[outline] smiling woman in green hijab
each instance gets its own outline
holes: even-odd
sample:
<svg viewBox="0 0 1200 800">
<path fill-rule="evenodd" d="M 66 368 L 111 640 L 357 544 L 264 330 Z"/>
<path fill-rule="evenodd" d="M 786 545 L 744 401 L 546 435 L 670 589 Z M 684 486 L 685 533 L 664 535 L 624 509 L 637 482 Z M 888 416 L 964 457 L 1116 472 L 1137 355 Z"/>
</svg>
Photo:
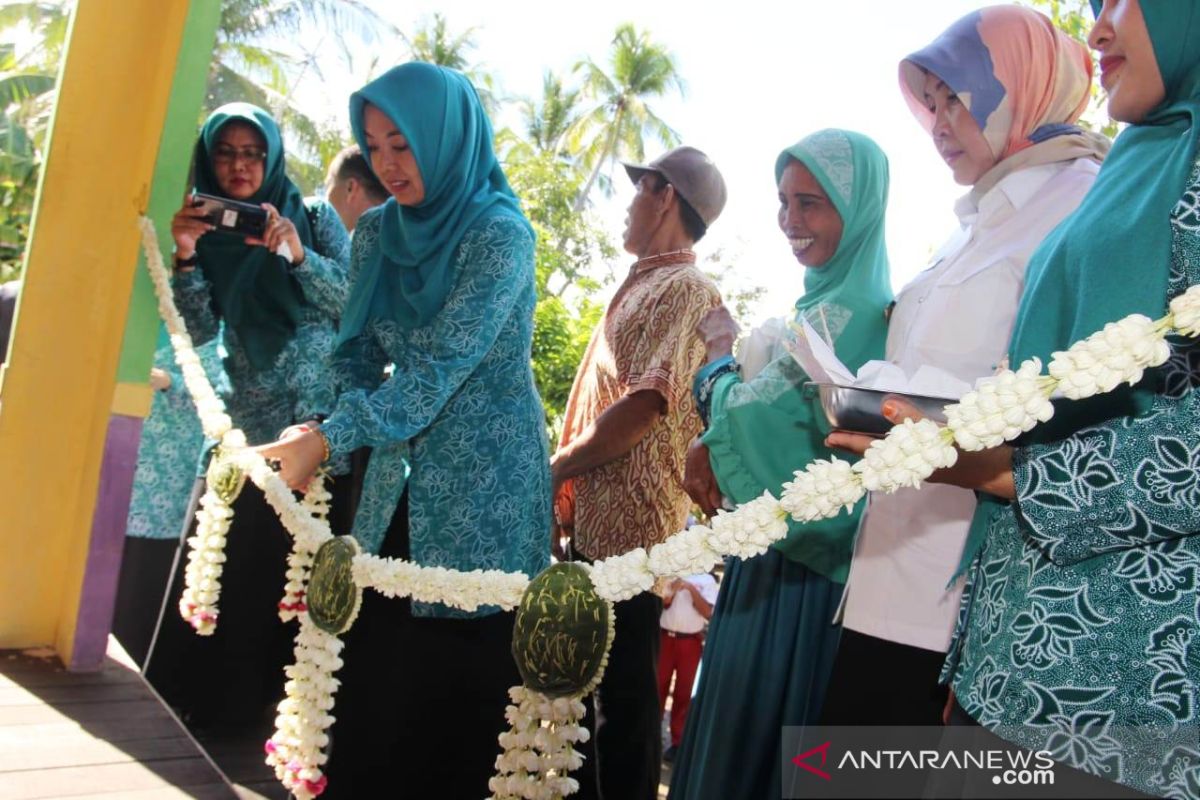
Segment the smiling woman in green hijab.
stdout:
<svg viewBox="0 0 1200 800">
<path fill-rule="evenodd" d="M 672 798 L 783 797 L 778 759 L 782 726 L 812 724 L 819 713 L 841 628 L 832 622 L 848 570 L 861 503 L 851 514 L 811 524 L 790 523 L 789 536 L 762 555 L 748 560 L 728 558 L 703 657 L 700 682 L 673 771 Z M 883 355 L 886 333 L 885 310 L 892 297 L 884 235 L 889 179 L 887 157 L 871 139 L 855 132 L 832 129 L 816 132 L 781 153 L 774 165 L 780 200 L 779 223 L 805 273 L 805 294 L 796 302 L 796 317 L 808 319 L 852 370 Z M 711 362 L 696 376 L 698 403 L 708 411 L 708 430 L 689 455 L 687 488 L 707 512 L 717 499 L 706 489 L 709 462 L 721 494 L 739 504 L 791 480 L 796 467 L 830 455 L 818 409 L 801 386 L 808 379 L 790 355 L 782 354 L 751 379 L 741 380 L 733 368 L 729 312 L 718 308 L 700 325 Z"/>
<path fill-rule="evenodd" d="M 261 240 L 216 230 L 202 218 L 206 211 L 186 201 L 171 223 L 176 250 L 172 291 L 196 346 L 222 338 L 228 384 L 221 393 L 234 425 L 244 431 L 250 443 L 270 442 L 284 428 L 331 412 L 335 396 L 329 361 L 335 345 L 337 319 L 348 292 L 349 238 L 333 206 L 319 200 L 307 205 L 285 172 L 285 151 L 278 126 L 264 110 L 243 102 L 218 107 L 204 124 L 194 148 L 194 188 L 199 192 L 266 207 L 269 225 Z M 235 502 L 221 601 L 236 612 L 222 618 L 214 636 L 198 637 L 176 612 L 164 615 L 147 675 L 190 724 L 249 730 L 267 716 L 282 694 L 283 666 L 291 659 L 290 629 L 278 621 L 278 604 L 291 538 L 256 486 L 247 485 Z M 346 508 L 348 480 L 332 480 L 332 520 Z M 182 468 L 195 470 L 195 453 L 184 454 L 193 460 Z M 174 610 L 177 594 L 167 606 Z"/>
<path fill-rule="evenodd" d="M 492 151 L 492 129 L 471 83 L 454 70 L 413 62 L 392 69 L 350 97 L 351 127 L 374 172 L 392 196 L 382 207 L 364 213 L 356 226 L 351 263 L 355 281 L 343 322 L 336 365 L 345 381 L 334 411 L 318 432 L 305 433 L 262 450 L 281 461 L 281 476 L 298 485 L 306 481 L 326 448 L 336 456 L 366 445 L 373 449 L 352 533 L 364 551 L 455 570 L 498 570 L 535 575 L 549 563 L 550 477 L 544 415 L 530 366 L 535 295 L 533 235 Z M 514 614 L 491 606 L 468 612 L 438 604 L 392 599 L 370 591 L 346 639 L 326 797 L 359 797 L 376 793 L 384 771 L 400 779 L 398 791 L 415 798 L 485 797 L 494 767 L 509 687 L 521 682 L 510 652 Z M 384 381 L 383 367 L 390 362 L 395 371 Z"/>
<path fill-rule="evenodd" d="M 1200 345 L 1183 338 L 1169 340 L 1173 356 L 1136 385 L 1080 402 L 1058 401 L 1054 419 L 1009 447 L 962 455 L 955 467 L 934 475 L 940 480 L 990 493 L 995 499 L 979 506 L 967 551 L 973 557 L 945 673 L 956 695 L 951 722 L 982 727 L 1011 743 L 1042 752 L 1086 775 L 1056 767 L 1055 787 L 1076 796 L 1101 796 L 1086 785 L 1064 787 L 1067 779 L 1116 782 L 1156 797 L 1200 798 L 1197 689 L 1200 671 Z M 1011 362 L 1049 355 L 1132 313 L 1162 317 L 1170 300 L 1200 280 L 1200 6 L 1192 0 L 1106 0 L 1089 40 L 1098 52 L 1111 117 L 1126 123 L 1083 204 L 1033 254 L 1010 349 Z"/>
</svg>

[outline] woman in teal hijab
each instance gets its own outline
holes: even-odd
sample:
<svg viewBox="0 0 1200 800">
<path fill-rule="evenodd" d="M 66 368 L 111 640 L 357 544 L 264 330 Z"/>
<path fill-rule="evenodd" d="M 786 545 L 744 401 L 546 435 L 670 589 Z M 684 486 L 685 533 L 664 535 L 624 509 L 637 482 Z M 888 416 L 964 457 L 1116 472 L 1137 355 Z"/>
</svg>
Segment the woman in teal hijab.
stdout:
<svg viewBox="0 0 1200 800">
<path fill-rule="evenodd" d="M 1200 676 L 1200 355 L 1195 339 L 1169 339 L 1173 356 L 1136 385 L 1080 402 L 1058 401 L 1053 419 L 1013 445 L 962 457 L 938 479 L 987 493 L 993 500 L 979 505 L 968 546 L 968 581 L 945 673 L 955 693 L 951 722 L 981 726 L 1011 743 L 1048 754 L 1073 769 L 1156 796 L 1200 798 L 1200 753 L 1196 688 Z M 1094 2 L 1098 17 L 1089 42 L 1099 51 L 1110 116 L 1126 123 L 1081 207 L 1048 237 L 1029 262 L 1026 287 L 1010 347 L 1010 363 L 1051 354 L 1134 312 L 1160 318 L 1172 299 L 1200 280 L 1200 7 L 1192 0 Z M 1074 796 L 1100 796 L 1082 783 L 1065 789 Z M 1056 766 L 1056 790 L 1076 774 Z"/>
<path fill-rule="evenodd" d="M 267 112 L 245 102 L 218 107 L 206 120 L 194 148 L 193 174 L 195 191 L 265 207 L 269 225 L 261 240 L 216 230 L 202 218 L 206 211 L 187 200 L 171 222 L 175 246 L 173 292 L 194 344 L 201 346 L 221 338 L 228 385 L 220 390 L 229 415 L 251 443 L 271 442 L 283 428 L 321 417 L 332 410 L 335 396 L 329 362 L 334 348 L 338 318 L 348 292 L 349 238 L 334 208 L 321 200 L 307 205 L 285 171 L 285 152 L 279 128 Z M 212 636 L 198 637 L 174 610 L 180 587 L 178 578 L 149 660 L 148 677 L 192 726 L 270 733 L 260 728 L 283 693 L 283 666 L 291 660 L 292 627 L 280 624 L 277 605 L 284 584 L 291 539 L 258 488 L 248 484 L 235 501 L 222 588 L 222 608 L 229 608 Z M 333 520 L 348 509 L 349 480 L 335 478 L 331 484 Z M 182 469 L 195 474 L 196 454 L 185 451 Z M 145 601 L 157 608 L 159 596 Z"/>
<path fill-rule="evenodd" d="M 364 551 L 458 571 L 499 570 L 535 575 L 548 564 L 550 477 L 544 415 L 530 366 L 535 295 L 534 237 L 492 151 L 492 128 L 469 81 L 457 71 L 413 62 L 392 69 L 350 97 L 354 135 L 391 199 L 362 215 L 356 227 L 351 264 L 355 280 L 343 323 L 337 363 L 343 383 L 335 410 L 318 430 L 284 440 L 262 451 L 281 460 L 281 475 L 298 486 L 306 481 L 327 448 L 335 457 L 366 445 L 373 449 L 352 533 Z M 505 720 L 508 688 L 521 682 L 510 653 L 514 615 L 491 606 L 469 612 L 435 603 L 391 599 L 369 590 L 347 640 L 337 702 L 327 797 L 358 797 L 377 793 L 384 771 L 399 778 L 395 791 L 412 797 L 486 797 Z M 395 370 L 385 381 L 384 366 L 390 362 Z"/>
<path fill-rule="evenodd" d="M 832 622 L 848 570 L 860 507 L 851 514 L 806 526 L 792 522 L 789 536 L 763 555 L 746 561 L 728 558 L 703 657 L 700 681 L 673 772 L 671 798 L 782 797 L 779 761 L 781 727 L 813 723 L 819 713 L 841 629 Z M 870 138 L 854 132 L 833 129 L 816 132 L 781 153 L 774 168 L 780 196 L 779 223 L 805 273 L 805 293 L 796 304 L 796 318 L 806 318 L 851 369 L 882 356 L 886 335 L 885 310 L 892 298 L 884 236 L 889 177 L 887 157 Z M 740 379 L 731 355 L 732 319 L 720 308 L 700 325 L 711 360 L 695 379 L 699 404 L 707 409 L 708 429 L 689 455 L 687 485 L 694 499 L 710 514 L 719 494 L 741 504 L 792 480 L 794 469 L 829 455 L 819 410 L 802 389 L 808 379 L 790 355 L 782 354 L 751 379 Z"/>
</svg>

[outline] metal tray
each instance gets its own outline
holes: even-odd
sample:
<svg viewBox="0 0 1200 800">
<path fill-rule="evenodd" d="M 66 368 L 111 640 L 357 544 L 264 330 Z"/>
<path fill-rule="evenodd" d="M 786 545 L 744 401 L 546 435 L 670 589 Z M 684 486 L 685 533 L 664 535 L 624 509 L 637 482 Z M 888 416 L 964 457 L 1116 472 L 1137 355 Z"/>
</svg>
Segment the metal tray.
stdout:
<svg viewBox="0 0 1200 800">
<path fill-rule="evenodd" d="M 928 418 L 940 423 L 946 423 L 943 407 L 958 401 L 951 398 L 940 398 L 841 386 L 836 384 L 811 382 L 804 385 L 806 393 L 817 398 L 831 428 L 873 435 L 884 435 L 894 426 L 881 412 L 883 401 L 889 397 L 900 398 L 914 405 Z"/>
</svg>

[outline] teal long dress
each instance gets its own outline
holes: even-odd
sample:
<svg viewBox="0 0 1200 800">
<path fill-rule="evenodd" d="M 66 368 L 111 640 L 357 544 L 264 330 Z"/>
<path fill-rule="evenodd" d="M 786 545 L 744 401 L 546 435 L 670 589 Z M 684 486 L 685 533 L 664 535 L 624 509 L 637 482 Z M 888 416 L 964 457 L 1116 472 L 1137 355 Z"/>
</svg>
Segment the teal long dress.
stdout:
<svg viewBox="0 0 1200 800">
<path fill-rule="evenodd" d="M 833 621 L 848 569 L 862 503 L 851 514 L 807 525 L 791 523 L 788 537 L 764 554 L 748 560 L 728 558 L 702 659 L 699 684 L 673 770 L 670 798 L 692 800 L 781 797 L 780 738 L 782 726 L 813 723 L 820 710 L 841 633 Z M 813 134 L 780 155 L 775 169 L 778 181 L 789 159 L 797 159 L 813 173 L 843 219 L 844 231 L 834 256 L 822 267 L 809 269 L 796 311 L 829 337 L 839 357 L 852 369 L 883 355 L 886 333 L 884 310 L 892 298 L 883 235 L 888 183 L 887 158 L 869 138 L 849 131 L 827 130 Z M 786 354 L 746 382 L 714 361 L 697 376 L 697 395 L 709 405 L 709 428 L 703 439 L 723 494 L 740 504 L 769 491 L 776 495 L 795 470 L 832 453 L 822 444 L 826 432 L 813 401 L 804 394 L 805 372 Z"/>
</svg>

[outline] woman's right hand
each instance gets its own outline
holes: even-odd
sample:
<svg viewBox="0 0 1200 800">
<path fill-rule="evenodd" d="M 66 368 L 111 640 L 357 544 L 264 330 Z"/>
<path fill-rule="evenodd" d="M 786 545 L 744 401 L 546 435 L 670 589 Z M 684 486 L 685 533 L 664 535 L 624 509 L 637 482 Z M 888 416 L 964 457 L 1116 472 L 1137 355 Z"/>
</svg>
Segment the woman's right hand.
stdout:
<svg viewBox="0 0 1200 800">
<path fill-rule="evenodd" d="M 195 253 L 197 242 L 200 237 L 214 229 L 214 226 L 204 220 L 205 210 L 197 206 L 191 206 L 190 199 L 185 201 L 184 206 L 173 216 L 171 230 L 176 246 L 176 258 L 191 258 Z"/>
<path fill-rule="evenodd" d="M 684 487 L 689 496 L 700 508 L 706 516 L 712 517 L 721 505 L 722 496 L 709 459 L 709 450 L 698 437 L 690 446 L 686 454 L 685 467 Z"/>
</svg>

